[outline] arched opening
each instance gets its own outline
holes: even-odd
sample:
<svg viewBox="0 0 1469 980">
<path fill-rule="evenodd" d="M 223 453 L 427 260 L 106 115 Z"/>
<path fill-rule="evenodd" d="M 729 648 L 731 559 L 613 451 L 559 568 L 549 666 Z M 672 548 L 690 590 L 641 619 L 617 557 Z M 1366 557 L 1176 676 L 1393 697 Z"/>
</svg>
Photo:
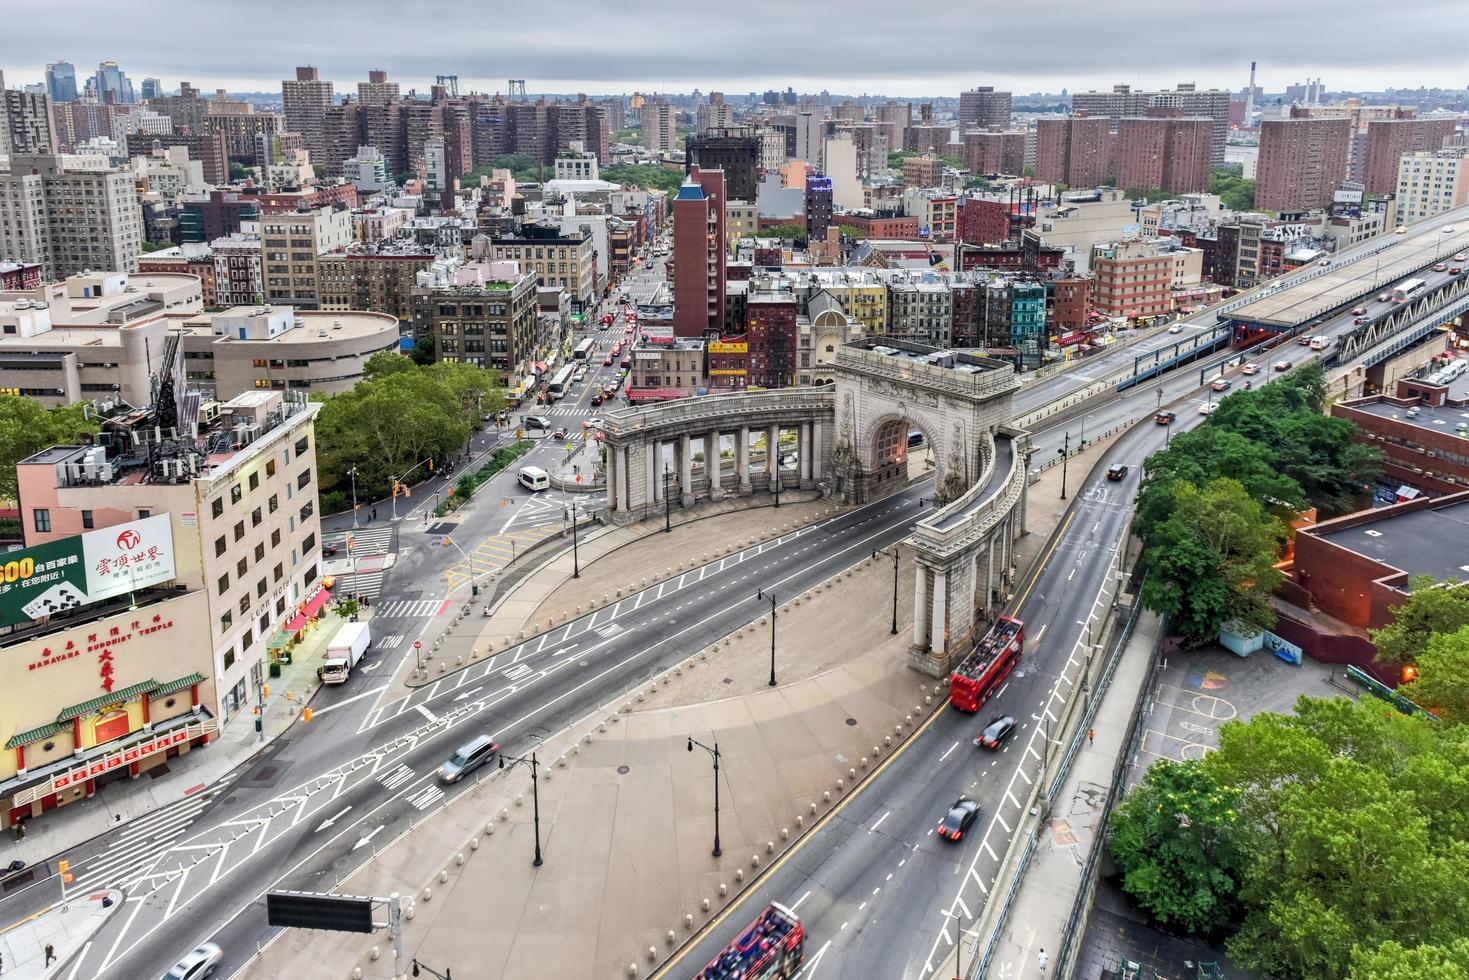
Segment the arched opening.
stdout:
<svg viewBox="0 0 1469 980">
<path fill-rule="evenodd" d="M 927 459 L 926 450 L 930 443 L 927 433 L 905 417 L 888 418 L 874 429 L 872 458 L 871 484 L 883 488 L 882 492 L 894 492 L 910 480 L 910 460 L 915 450 L 922 451 Z"/>
</svg>

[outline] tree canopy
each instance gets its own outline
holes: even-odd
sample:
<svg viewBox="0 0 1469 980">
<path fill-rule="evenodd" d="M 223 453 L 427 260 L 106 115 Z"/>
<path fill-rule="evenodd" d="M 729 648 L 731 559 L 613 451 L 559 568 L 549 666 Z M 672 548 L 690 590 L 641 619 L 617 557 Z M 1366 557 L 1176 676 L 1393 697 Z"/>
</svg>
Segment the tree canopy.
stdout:
<svg viewBox="0 0 1469 980">
<path fill-rule="evenodd" d="M 504 409 L 504 383 L 498 372 L 459 362 L 441 362 L 423 367 L 397 354 L 382 352 L 368 359 L 363 380 L 351 390 L 325 400 L 317 421 L 319 475 L 324 498 L 335 493 L 337 502 L 350 482 L 349 471 L 355 466 L 358 498 L 372 499 L 389 493 L 393 479 L 422 464 L 409 482 L 428 476 L 426 460 L 433 459 L 438 467 L 463 450 L 483 414 Z"/>
<path fill-rule="evenodd" d="M 606 181 L 647 190 L 664 190 L 671 195 L 676 193 L 685 176 L 681 169 L 669 169 L 649 164 L 617 164 L 600 168 L 600 178 Z"/>
<path fill-rule="evenodd" d="M 538 182 L 541 178 L 540 160 L 525 154 L 503 154 L 495 157 L 491 164 L 475 168 L 461 177 L 461 186 L 477 185 L 482 176 L 491 176 L 496 169 L 509 169 L 515 181 L 522 183 Z"/>
<path fill-rule="evenodd" d="M 1272 567 L 1287 532 L 1283 521 L 1312 505 L 1326 518 L 1355 509 L 1380 471 L 1381 451 L 1353 440 L 1355 427 L 1350 421 L 1321 414 L 1325 396 L 1322 369 L 1313 363 L 1276 382 L 1227 396 L 1203 425 L 1181 434 L 1146 461 L 1132 528 L 1144 541 L 1151 575 L 1142 597 L 1148 608 L 1177 617 L 1177 626 L 1189 638 L 1201 639 L 1214 633 L 1223 620 L 1237 616 L 1262 627 L 1273 621 L 1265 598 L 1280 576 Z M 1259 521 L 1259 533 L 1247 533 L 1239 524 L 1211 521 L 1208 508 L 1218 506 L 1231 521 Z"/>
<path fill-rule="evenodd" d="M 1408 581 L 1409 599 L 1393 610 L 1394 622 L 1370 632 L 1378 661 L 1385 664 L 1400 665 L 1418 663 L 1433 635 L 1453 633 L 1469 625 L 1469 583 L 1449 583 L 1439 588 L 1430 576 L 1415 576 Z"/>
<path fill-rule="evenodd" d="M 1242 168 L 1237 165 L 1232 165 L 1227 167 L 1211 169 L 1208 190 L 1219 197 L 1226 208 L 1237 211 L 1248 211 L 1254 209 L 1255 189 L 1255 180 L 1242 178 Z"/>
<path fill-rule="evenodd" d="M 35 399 L 23 396 L 0 397 L 0 499 L 14 501 L 18 497 L 16 463 L 51 445 L 75 443 L 88 433 L 96 434 L 100 427 L 95 418 L 87 419 L 81 404 L 46 409 Z"/>
<path fill-rule="evenodd" d="M 1416 678 L 1400 688 L 1402 694 L 1446 721 L 1458 724 L 1469 722 L 1469 624 L 1453 632 L 1440 632 L 1429 637 L 1425 650 L 1416 659 Z"/>
</svg>

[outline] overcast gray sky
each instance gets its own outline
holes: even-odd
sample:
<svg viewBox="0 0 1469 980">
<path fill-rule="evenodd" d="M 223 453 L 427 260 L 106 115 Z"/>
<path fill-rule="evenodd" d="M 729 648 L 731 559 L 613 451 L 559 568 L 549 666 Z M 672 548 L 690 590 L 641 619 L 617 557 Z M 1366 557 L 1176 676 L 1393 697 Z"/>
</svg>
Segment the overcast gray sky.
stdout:
<svg viewBox="0 0 1469 980">
<path fill-rule="evenodd" d="M 436 73 L 457 73 L 463 90 L 502 91 L 508 77 L 525 78 L 529 91 L 608 93 L 721 89 L 736 93 L 771 88 L 912 96 L 952 94 L 980 83 L 1022 92 L 1108 88 L 1117 81 L 1158 87 L 1191 80 L 1203 87 L 1241 88 L 1255 59 L 1262 87 L 1277 91 L 1308 76 L 1322 76 L 1328 88 L 1372 89 L 1421 85 L 1463 88 L 1468 82 L 1469 23 L 1461 4 L 1438 0 L 1335 0 L 1330 5 L 1256 0 L 1211 4 L 1190 0 L 1055 1 L 1048 4 L 871 0 L 557 0 L 553 3 L 461 3 L 417 0 L 159 0 L 141 5 L 108 0 L 7 1 L 0 65 L 10 86 L 39 79 L 48 60 L 69 60 L 85 75 L 102 59 L 115 59 L 134 80 L 157 75 L 171 90 L 183 78 L 205 89 L 276 90 L 297 64 L 315 64 L 345 92 L 371 68 L 382 68 L 407 88 L 425 88 Z"/>
</svg>

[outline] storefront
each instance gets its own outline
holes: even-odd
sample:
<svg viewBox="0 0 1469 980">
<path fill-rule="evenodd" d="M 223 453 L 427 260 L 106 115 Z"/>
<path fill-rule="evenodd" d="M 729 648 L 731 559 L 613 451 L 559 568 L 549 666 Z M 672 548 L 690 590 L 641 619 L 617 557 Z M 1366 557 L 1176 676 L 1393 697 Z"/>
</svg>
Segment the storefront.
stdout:
<svg viewBox="0 0 1469 980">
<path fill-rule="evenodd" d="M 185 594 L 137 595 L 135 605 L 56 629 L 39 623 L 24 636 L 0 642 L 0 736 L 5 739 L 0 765 L 0 827 L 88 797 L 110 780 L 136 777 L 178 755 L 207 744 L 218 728 L 207 706 L 214 703 L 207 600 L 203 591 Z"/>
</svg>

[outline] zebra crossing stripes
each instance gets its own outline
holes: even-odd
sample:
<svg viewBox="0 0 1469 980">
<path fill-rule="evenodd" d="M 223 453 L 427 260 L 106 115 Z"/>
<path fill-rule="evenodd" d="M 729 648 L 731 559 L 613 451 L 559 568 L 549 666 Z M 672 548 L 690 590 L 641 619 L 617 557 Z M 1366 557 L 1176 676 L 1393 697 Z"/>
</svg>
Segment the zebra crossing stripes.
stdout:
<svg viewBox="0 0 1469 980">
<path fill-rule="evenodd" d="M 416 808 L 420 810 L 426 810 L 440 800 L 444 798 L 445 794 L 438 786 L 432 784 L 405 798 L 409 802 Z"/>
<path fill-rule="evenodd" d="M 593 631 L 605 639 L 609 639 L 618 635 L 626 631 L 622 625 L 614 622 L 599 627 L 595 627 Z"/>
<path fill-rule="evenodd" d="M 75 886 L 82 888 L 101 888 L 123 883 L 144 875 L 187 833 L 195 817 L 212 801 L 219 790 L 192 797 L 176 805 L 130 822 L 105 851 L 77 863 L 74 873 Z"/>
<path fill-rule="evenodd" d="M 379 570 L 375 571 L 348 572 L 337 575 L 335 591 L 338 596 L 353 594 L 371 599 L 380 597 L 385 573 Z"/>
<path fill-rule="evenodd" d="M 352 540 L 352 553 L 358 556 L 385 554 L 391 551 L 395 530 L 390 524 L 383 524 L 356 528 L 323 532 L 322 538 L 324 543 L 336 545 L 342 552 L 346 552 L 346 539 L 350 533 Z"/>
<path fill-rule="evenodd" d="M 377 781 L 388 790 L 394 790 L 414 778 L 415 774 L 414 770 L 406 765 L 401 764 L 394 769 L 376 777 Z"/>
<path fill-rule="evenodd" d="M 383 618 L 424 618 L 438 615 L 449 604 L 445 599 L 426 599 L 424 600 L 391 600 L 375 605 L 376 615 Z"/>
</svg>

